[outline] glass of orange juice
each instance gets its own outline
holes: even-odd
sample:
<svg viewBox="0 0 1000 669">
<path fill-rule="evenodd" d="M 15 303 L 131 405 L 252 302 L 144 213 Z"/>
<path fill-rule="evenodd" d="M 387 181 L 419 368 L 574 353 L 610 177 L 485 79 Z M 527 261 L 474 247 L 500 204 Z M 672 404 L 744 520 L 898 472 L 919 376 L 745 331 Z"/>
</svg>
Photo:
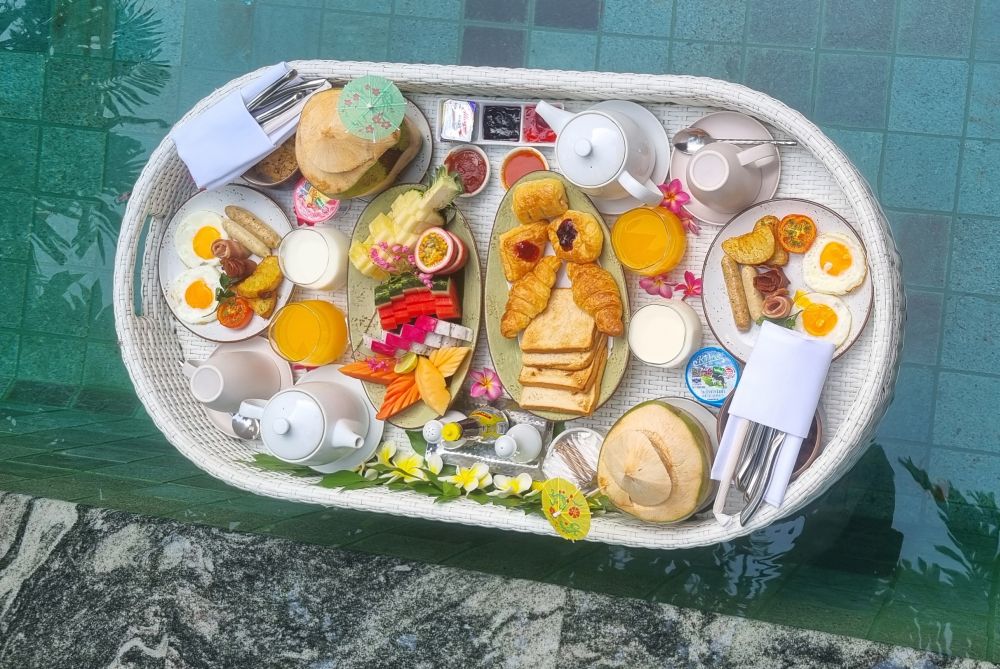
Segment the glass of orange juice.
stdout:
<svg viewBox="0 0 1000 669">
<path fill-rule="evenodd" d="M 615 254 L 625 267 L 635 273 L 646 276 L 653 276 L 667 272 L 678 265 L 686 250 L 686 236 L 684 228 L 679 218 L 667 209 L 660 207 L 640 207 L 625 212 L 616 220 L 612 232 L 612 244 Z"/>
<path fill-rule="evenodd" d="M 343 312 L 333 304 L 320 300 L 306 300 L 287 304 L 276 313 L 268 330 L 268 339 L 274 351 L 286 360 L 306 366 L 315 367 L 332 363 L 345 352 L 348 342 L 346 320 Z"/>
</svg>

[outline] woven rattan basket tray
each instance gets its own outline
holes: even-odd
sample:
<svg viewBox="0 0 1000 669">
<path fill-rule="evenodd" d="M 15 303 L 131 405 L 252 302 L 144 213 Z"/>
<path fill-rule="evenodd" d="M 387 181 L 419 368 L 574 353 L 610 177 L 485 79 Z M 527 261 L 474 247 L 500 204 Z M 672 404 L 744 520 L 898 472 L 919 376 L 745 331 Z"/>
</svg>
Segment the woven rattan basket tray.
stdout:
<svg viewBox="0 0 1000 669">
<path fill-rule="evenodd" d="M 800 114 L 771 97 L 736 84 L 695 77 L 324 61 L 291 62 L 303 75 L 343 80 L 371 72 L 390 77 L 434 124 L 440 96 L 492 97 L 562 101 L 569 110 L 584 109 L 592 100 L 627 99 L 642 103 L 664 123 L 670 135 L 708 112 L 726 109 L 747 113 L 768 124 L 776 137 L 795 138 L 800 145 L 782 148 L 782 171 L 777 196 L 812 199 L 837 211 L 861 233 L 868 252 L 874 287 L 874 307 L 870 322 L 858 342 L 833 366 L 822 401 L 827 437 L 823 454 L 791 485 L 781 509 L 765 507 L 748 527 L 721 527 L 708 514 L 671 527 L 645 523 L 614 512 L 595 519 L 588 540 L 635 546 L 675 548 L 709 544 L 734 538 L 767 525 L 811 502 L 852 466 L 868 444 L 891 399 L 902 341 L 904 303 L 898 257 L 885 216 L 864 179 L 835 144 Z M 555 534 L 545 519 L 518 511 L 462 500 L 442 505 L 421 494 L 375 488 L 351 491 L 333 490 L 314 485 L 315 481 L 261 470 L 248 464 L 255 450 L 253 444 L 232 439 L 215 430 L 190 394 L 180 367 L 183 357 L 205 358 L 215 345 L 199 340 L 176 324 L 157 286 L 155 250 L 169 217 L 197 190 L 168 137 L 155 150 L 135 186 L 121 228 L 114 275 L 114 302 L 117 331 L 124 360 L 141 401 L 160 429 L 181 453 L 216 478 L 256 493 L 290 500 L 542 534 Z M 608 426 L 628 408 L 641 401 L 665 395 L 687 396 L 681 373 L 645 367 L 633 359 L 619 391 L 600 411 L 579 424 Z M 458 203 L 473 227 L 483 260 L 502 190 L 495 177 L 481 195 Z M 699 272 L 715 228 L 705 225 L 700 235 L 692 238 L 681 268 Z M 224 86 L 200 102 L 180 123 L 184 122 L 257 74 L 251 73 Z M 354 202 L 337 216 L 336 223 L 348 234 L 365 203 Z M 481 335 L 473 367 L 490 365 L 485 336 Z M 633 281 L 629 289 L 633 310 L 651 300 Z M 500 147 L 484 147 L 496 169 L 506 149 Z M 404 442 L 405 434 L 387 426 L 386 438 Z M 449 145 L 434 146 L 434 164 L 439 164 Z M 291 215 L 290 200 L 276 197 Z M 333 300 L 345 307 L 343 290 Z M 714 343 L 706 326 L 706 344 Z M 691 304 L 701 315 L 701 304 Z"/>
</svg>

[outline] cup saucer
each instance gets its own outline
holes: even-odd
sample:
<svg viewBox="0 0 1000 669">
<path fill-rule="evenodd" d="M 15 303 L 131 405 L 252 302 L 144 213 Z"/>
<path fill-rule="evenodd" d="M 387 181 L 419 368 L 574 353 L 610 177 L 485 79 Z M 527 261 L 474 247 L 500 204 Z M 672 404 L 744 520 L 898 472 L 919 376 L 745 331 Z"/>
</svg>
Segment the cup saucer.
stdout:
<svg viewBox="0 0 1000 669">
<path fill-rule="evenodd" d="M 704 130 L 715 138 L 764 139 L 773 139 L 772 135 L 763 124 L 751 117 L 737 112 L 725 111 L 706 115 L 691 125 Z M 779 149 L 777 160 L 761 168 L 761 187 L 755 198 L 747 206 L 773 198 L 778 186 L 780 176 L 781 154 Z M 706 223 L 716 225 L 725 225 L 736 214 L 715 211 L 692 196 L 684 208 L 695 218 Z M 686 180 L 686 169 L 691 156 L 674 149 L 671 156 L 670 176 L 680 180 L 684 191 L 690 193 Z"/>
<path fill-rule="evenodd" d="M 275 353 L 267 339 L 257 336 L 243 341 L 220 344 L 209 356 L 209 360 L 218 353 L 232 351 L 248 351 L 267 356 L 275 365 L 279 373 L 280 383 L 279 390 L 293 386 L 294 380 L 290 364 Z M 231 425 L 233 413 L 215 410 L 203 407 L 207 416 L 216 428 L 228 436 L 235 438 L 239 438 L 232 429 Z"/>
<path fill-rule="evenodd" d="M 371 458 L 380 444 L 384 429 L 384 422 L 376 417 L 377 411 L 368 399 L 361 381 L 345 375 L 340 372 L 340 365 L 332 364 L 316 368 L 303 375 L 298 382 L 318 382 L 333 383 L 343 386 L 359 397 L 369 416 L 368 429 L 364 439 L 364 444 L 362 448 L 347 456 L 325 465 L 312 466 L 311 468 L 322 473 L 326 473 L 354 469 Z"/>
</svg>

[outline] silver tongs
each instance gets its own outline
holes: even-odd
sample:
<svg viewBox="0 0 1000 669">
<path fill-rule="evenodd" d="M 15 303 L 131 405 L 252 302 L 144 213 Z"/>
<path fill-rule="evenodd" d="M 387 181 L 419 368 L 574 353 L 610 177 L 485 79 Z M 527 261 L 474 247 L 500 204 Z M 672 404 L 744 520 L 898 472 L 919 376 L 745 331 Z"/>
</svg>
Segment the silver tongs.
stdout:
<svg viewBox="0 0 1000 669">
<path fill-rule="evenodd" d="M 267 87 L 246 104 L 248 110 L 258 123 L 262 124 L 276 117 L 295 106 L 299 102 L 326 83 L 326 79 L 318 78 L 295 81 L 298 76 L 297 70 L 291 69 L 280 78 Z"/>
</svg>

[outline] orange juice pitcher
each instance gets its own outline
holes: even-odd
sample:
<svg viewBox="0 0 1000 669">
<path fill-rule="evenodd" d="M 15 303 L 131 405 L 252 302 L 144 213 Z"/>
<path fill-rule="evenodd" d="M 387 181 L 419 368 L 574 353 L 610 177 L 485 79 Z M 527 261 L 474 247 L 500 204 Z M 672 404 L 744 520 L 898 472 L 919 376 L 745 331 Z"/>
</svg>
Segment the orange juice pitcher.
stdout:
<svg viewBox="0 0 1000 669">
<path fill-rule="evenodd" d="M 678 265 L 686 250 L 686 235 L 683 225 L 678 217 L 668 210 L 661 207 L 640 207 L 628 211 L 621 215 L 615 223 L 612 232 L 612 243 L 615 254 L 625 267 L 632 272 L 646 276 L 653 276 L 667 272 Z"/>
<path fill-rule="evenodd" d="M 306 366 L 313 367 L 329 364 L 338 359 L 346 350 L 348 342 L 346 320 L 342 311 L 331 303 L 320 300 L 307 300 L 288 304 L 276 313 L 268 330 L 268 338 L 274 351 L 286 360 Z"/>
</svg>

